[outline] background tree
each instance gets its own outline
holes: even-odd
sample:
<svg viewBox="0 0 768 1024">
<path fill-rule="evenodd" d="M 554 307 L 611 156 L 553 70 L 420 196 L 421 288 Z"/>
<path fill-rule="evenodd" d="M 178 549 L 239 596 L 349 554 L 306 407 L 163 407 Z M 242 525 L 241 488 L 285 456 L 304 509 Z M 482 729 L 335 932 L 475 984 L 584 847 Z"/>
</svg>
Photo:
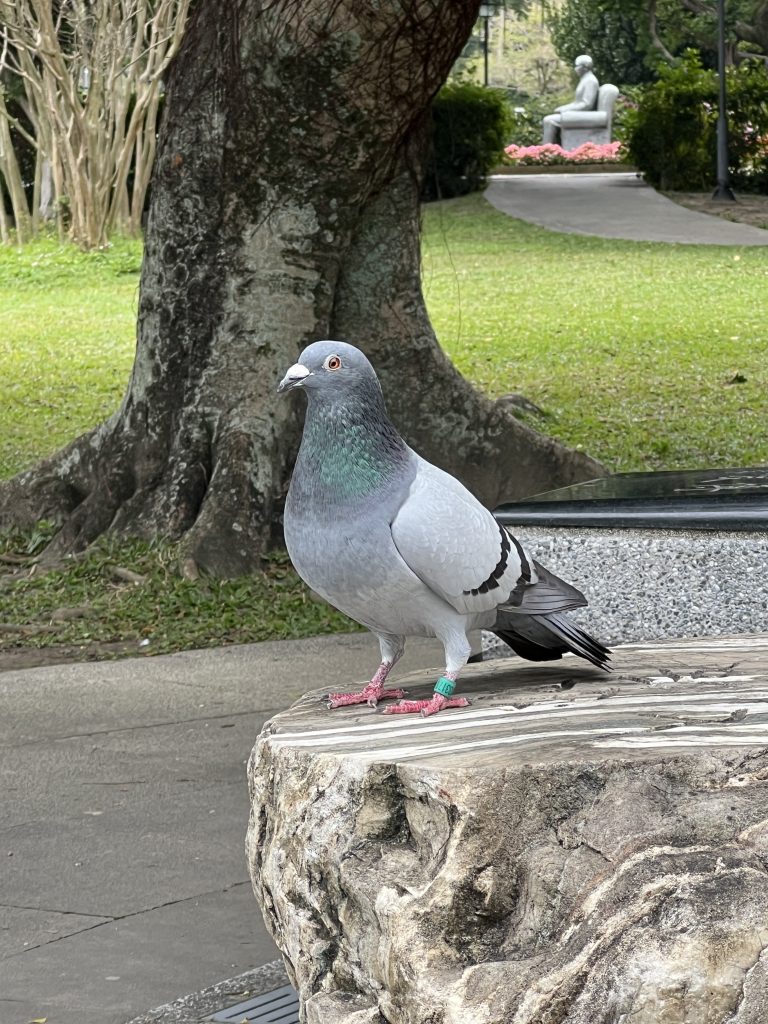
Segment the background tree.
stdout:
<svg viewBox="0 0 768 1024">
<path fill-rule="evenodd" d="M 152 186 L 140 296 L 136 361 L 125 397 L 117 414 L 44 463 L 0 487 L 0 521 L 25 525 L 44 517 L 62 523 L 46 558 L 80 550 L 106 529 L 181 538 L 189 562 L 226 576 L 255 568 L 275 529 L 299 433 L 299 406 L 274 394 L 277 380 L 308 340 L 332 336 L 361 344 L 380 370 L 393 416 L 408 438 L 431 459 L 454 471 L 489 503 L 596 475 L 600 466 L 525 427 L 472 388 L 453 368 L 437 344 L 424 307 L 419 274 L 419 199 L 427 111 L 477 18 L 477 4 L 459 0 L 250 0 L 197 0 L 170 74 Z"/>
<path fill-rule="evenodd" d="M 19 242 L 27 239 L 50 210 L 59 214 L 60 235 L 66 227 L 71 238 L 86 247 L 106 244 L 111 231 L 136 235 L 139 231 L 154 154 L 162 78 L 182 38 L 190 0 L 66 0 L 54 5 L 48 0 L 0 0 L 0 171 L 9 194 Z M 18 143 L 25 143 L 35 152 L 34 190 L 30 210 L 19 170 Z M 12 143 L 11 130 L 16 134 L 17 147 Z M 3 241 L 9 238 L 6 222 Z"/>
<path fill-rule="evenodd" d="M 650 38 L 645 28 L 646 20 L 643 9 L 644 0 L 623 0 L 617 3 L 600 0 L 566 0 L 559 8 L 552 11 L 548 20 L 554 47 L 558 55 L 571 66 L 578 54 L 587 53 L 592 56 L 599 79 L 627 85 L 634 85 L 652 81 L 655 77 L 652 66 L 648 62 Z"/>
<path fill-rule="evenodd" d="M 626 113 L 624 126 L 629 157 L 652 186 L 667 190 L 710 190 L 716 182 L 716 144 L 718 101 L 718 75 L 713 69 L 703 67 L 698 50 L 689 50 L 674 65 L 660 68 L 659 80 L 644 89 L 635 109 Z M 768 135 L 768 66 L 759 60 L 751 59 L 727 68 L 729 174 L 732 182 L 739 190 L 765 192 L 768 181 L 768 158 L 764 141 Z"/>
<path fill-rule="evenodd" d="M 564 0 L 561 6 L 552 10 L 549 18 L 554 46 L 562 59 L 569 62 L 579 53 L 587 52 L 593 56 L 599 78 L 623 85 L 641 84 L 656 80 L 658 65 L 676 62 L 689 47 L 700 50 L 707 66 L 716 64 L 716 0 Z M 751 54 L 768 54 L 768 0 L 730 0 L 726 7 L 729 60 L 735 62 Z"/>
<path fill-rule="evenodd" d="M 508 0 L 491 5 L 492 13 L 488 20 L 489 56 L 489 85 L 506 89 L 512 102 L 521 102 L 529 98 L 547 97 L 569 89 L 571 84 L 570 70 L 556 53 L 552 43 L 548 20 L 550 8 L 555 11 L 559 8 L 560 0 L 532 2 L 528 0 Z M 485 19 L 481 18 L 476 24 L 472 34 L 453 70 L 452 77 L 482 81 Z"/>
</svg>

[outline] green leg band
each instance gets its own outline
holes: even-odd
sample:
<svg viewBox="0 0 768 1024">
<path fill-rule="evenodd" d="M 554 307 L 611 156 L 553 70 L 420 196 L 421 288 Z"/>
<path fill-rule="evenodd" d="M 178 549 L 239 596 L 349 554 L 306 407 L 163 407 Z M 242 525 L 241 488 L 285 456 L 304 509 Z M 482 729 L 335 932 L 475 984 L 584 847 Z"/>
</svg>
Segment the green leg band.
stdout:
<svg viewBox="0 0 768 1024">
<path fill-rule="evenodd" d="M 448 698 L 452 696 L 456 686 L 456 682 L 445 677 L 440 677 L 434 687 L 434 692 Z"/>
</svg>

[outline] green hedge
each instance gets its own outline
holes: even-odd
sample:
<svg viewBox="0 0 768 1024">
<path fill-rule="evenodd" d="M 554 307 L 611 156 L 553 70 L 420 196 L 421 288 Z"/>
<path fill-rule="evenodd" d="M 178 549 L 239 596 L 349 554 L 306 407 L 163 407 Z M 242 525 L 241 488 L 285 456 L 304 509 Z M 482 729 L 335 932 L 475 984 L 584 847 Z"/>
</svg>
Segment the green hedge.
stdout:
<svg viewBox="0 0 768 1024">
<path fill-rule="evenodd" d="M 428 200 L 459 196 L 480 190 L 485 186 L 489 171 L 502 160 L 504 147 L 509 141 L 511 126 L 511 111 L 502 91 L 468 83 L 450 83 L 443 87 L 433 103 L 432 112 L 433 127 L 431 156 L 422 196 Z"/>
<path fill-rule="evenodd" d="M 562 101 L 558 98 L 546 97 L 527 98 L 524 102 L 511 105 L 511 127 L 508 142 L 520 146 L 541 145 L 543 138 L 543 119 L 545 115 L 553 113 L 555 106 Z"/>
<path fill-rule="evenodd" d="M 716 132 L 718 101 L 718 78 L 716 72 L 703 68 L 697 51 L 688 51 L 678 65 L 661 69 L 659 80 L 639 95 L 637 109 L 627 113 L 625 120 L 625 140 L 631 161 L 654 187 L 669 190 L 707 190 L 716 183 Z M 727 70 L 729 164 L 733 184 L 743 190 L 766 191 L 768 178 L 768 71 L 761 61 L 749 60 Z"/>
</svg>

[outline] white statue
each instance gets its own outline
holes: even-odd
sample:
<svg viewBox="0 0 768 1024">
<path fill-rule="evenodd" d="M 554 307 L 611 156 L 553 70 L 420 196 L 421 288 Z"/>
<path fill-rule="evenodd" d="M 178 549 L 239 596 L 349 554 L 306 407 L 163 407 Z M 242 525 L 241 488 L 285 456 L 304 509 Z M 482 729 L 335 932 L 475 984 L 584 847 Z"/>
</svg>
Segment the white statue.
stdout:
<svg viewBox="0 0 768 1024">
<path fill-rule="evenodd" d="M 552 144 L 557 143 L 562 121 L 561 113 L 565 111 L 591 111 L 595 109 L 598 100 L 599 84 L 598 80 L 593 72 L 593 62 L 591 57 L 587 55 L 576 56 L 574 67 L 579 79 L 573 102 L 557 107 L 555 113 L 545 116 L 543 120 L 543 144 Z"/>
</svg>

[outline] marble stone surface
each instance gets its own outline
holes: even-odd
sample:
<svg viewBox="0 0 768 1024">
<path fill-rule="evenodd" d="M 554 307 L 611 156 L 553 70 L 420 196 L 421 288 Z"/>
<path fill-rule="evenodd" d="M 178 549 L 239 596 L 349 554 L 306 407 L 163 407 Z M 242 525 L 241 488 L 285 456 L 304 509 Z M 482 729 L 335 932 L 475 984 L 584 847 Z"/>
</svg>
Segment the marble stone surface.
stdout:
<svg viewBox="0 0 768 1024">
<path fill-rule="evenodd" d="M 754 636 L 638 644 L 618 649 L 610 676 L 569 657 L 550 665 L 498 662 L 467 667 L 460 686 L 473 705 L 426 719 L 390 718 L 368 707 L 328 711 L 313 692 L 266 724 L 249 761 L 252 808 L 246 846 L 255 893 L 311 1024 L 499 1024 L 757 1024 L 765 1021 L 768 987 L 768 633 Z M 404 681 L 411 695 L 428 694 L 434 675 L 423 672 Z"/>
</svg>

